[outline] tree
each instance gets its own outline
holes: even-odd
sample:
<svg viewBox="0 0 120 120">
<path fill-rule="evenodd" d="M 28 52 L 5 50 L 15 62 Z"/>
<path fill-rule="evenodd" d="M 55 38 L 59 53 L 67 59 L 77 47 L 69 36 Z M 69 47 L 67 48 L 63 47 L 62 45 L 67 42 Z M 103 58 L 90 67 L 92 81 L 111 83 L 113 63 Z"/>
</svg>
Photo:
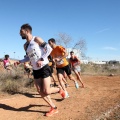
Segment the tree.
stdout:
<svg viewBox="0 0 120 120">
<path fill-rule="evenodd" d="M 74 50 L 75 49 L 79 50 L 77 51 L 81 53 L 81 57 L 84 58 L 86 57 L 85 52 L 87 48 L 86 47 L 86 43 L 85 39 L 81 38 L 80 40 L 79 38 L 79 42 L 78 40 L 74 45 L 72 49 Z"/>
<path fill-rule="evenodd" d="M 86 46 L 86 42 L 84 38 L 83 40 L 82 38 L 77 41 L 78 42 L 74 41 L 74 43 L 72 39 L 71 37 L 72 36 L 70 36 L 65 33 L 58 33 L 58 38 L 56 39 L 56 43 L 65 47 L 66 48 L 72 48 L 73 52 L 75 48 L 77 51 L 78 52 L 79 52 L 82 58 L 83 58 L 87 57 L 85 55 Z M 73 47 L 70 47 L 71 46 Z"/>
<path fill-rule="evenodd" d="M 58 39 L 56 39 L 56 42 L 60 45 L 65 46 L 65 48 L 69 48 L 68 47 L 72 39 L 70 36 L 65 33 L 58 33 Z"/>
</svg>

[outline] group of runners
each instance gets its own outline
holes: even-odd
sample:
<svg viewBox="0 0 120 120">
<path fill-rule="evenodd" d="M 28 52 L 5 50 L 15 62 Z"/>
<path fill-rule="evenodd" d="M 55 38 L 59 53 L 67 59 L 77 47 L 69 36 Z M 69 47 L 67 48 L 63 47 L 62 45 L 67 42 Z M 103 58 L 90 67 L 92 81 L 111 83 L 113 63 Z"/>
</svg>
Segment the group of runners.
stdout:
<svg viewBox="0 0 120 120">
<path fill-rule="evenodd" d="M 18 64 L 23 63 L 30 62 L 32 69 L 34 80 L 37 90 L 43 99 L 48 103 L 51 108 L 50 111 L 45 114 L 47 116 L 51 116 L 56 113 L 58 113 L 58 109 L 56 105 L 53 102 L 50 96 L 51 94 L 55 93 L 59 93 L 62 97 L 64 99 L 69 97 L 69 93 L 67 90 L 67 84 L 66 77 L 67 77 L 74 82 L 75 87 L 78 89 L 79 87 L 78 81 L 80 82 L 82 88 L 84 85 L 80 76 L 80 61 L 77 56 L 75 56 L 73 51 L 70 52 L 70 57 L 69 61 L 65 58 L 69 55 L 68 54 L 66 50 L 63 46 L 57 45 L 56 46 L 56 42 L 54 38 L 49 39 L 47 44 L 42 38 L 35 36 L 32 35 L 32 27 L 28 24 L 23 24 L 20 29 L 20 34 L 21 38 L 26 40 L 25 44 L 24 45 L 24 49 L 26 53 L 26 54 L 23 59 L 16 62 L 15 61 L 15 65 L 20 65 Z M 55 78 L 53 71 L 54 67 L 55 68 L 57 75 L 57 79 L 59 83 L 57 86 Z M 71 70 L 73 70 L 78 80 L 77 81 L 76 79 L 72 74 Z M 54 87 L 52 86 L 51 85 L 51 78 L 54 83 Z"/>
</svg>

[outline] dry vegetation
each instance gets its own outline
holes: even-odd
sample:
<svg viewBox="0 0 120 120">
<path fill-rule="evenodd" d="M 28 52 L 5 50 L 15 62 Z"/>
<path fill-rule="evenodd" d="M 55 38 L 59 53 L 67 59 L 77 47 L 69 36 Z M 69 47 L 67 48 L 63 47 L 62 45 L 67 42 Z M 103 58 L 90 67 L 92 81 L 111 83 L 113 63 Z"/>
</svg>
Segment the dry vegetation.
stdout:
<svg viewBox="0 0 120 120">
<path fill-rule="evenodd" d="M 0 76 L 0 91 L 9 93 L 11 94 L 20 92 L 24 92 L 30 88 L 30 86 L 33 86 L 33 80 L 32 76 L 31 79 L 28 79 L 27 76 L 24 75 L 24 72 L 23 65 L 20 65 L 20 66 L 16 68 L 13 65 L 13 71 L 12 75 L 8 74 L 6 70 L 1 67 L 0 68 L 1 69 Z M 82 69 L 81 73 L 84 75 L 108 75 L 106 76 L 120 75 L 120 66 L 119 64 L 115 65 L 108 65 L 110 64 L 103 65 L 87 64 L 82 64 L 81 67 L 81 71 Z"/>
<path fill-rule="evenodd" d="M 120 64 L 113 65 L 113 64 L 98 65 L 96 64 L 82 64 L 81 66 L 82 74 L 97 75 L 120 75 Z"/>
<path fill-rule="evenodd" d="M 20 93 L 20 92 L 22 93 L 28 91 L 28 90 L 32 85 L 33 87 L 33 80 L 32 76 L 29 80 L 25 74 L 24 76 L 24 70 L 23 65 L 18 66 L 17 69 L 13 64 L 12 66 L 12 74 L 9 74 L 9 72 L 7 72 L 1 65 L 0 70 L 1 70 L 0 75 L 0 90 L 1 92 L 5 92 L 11 94 Z"/>
</svg>

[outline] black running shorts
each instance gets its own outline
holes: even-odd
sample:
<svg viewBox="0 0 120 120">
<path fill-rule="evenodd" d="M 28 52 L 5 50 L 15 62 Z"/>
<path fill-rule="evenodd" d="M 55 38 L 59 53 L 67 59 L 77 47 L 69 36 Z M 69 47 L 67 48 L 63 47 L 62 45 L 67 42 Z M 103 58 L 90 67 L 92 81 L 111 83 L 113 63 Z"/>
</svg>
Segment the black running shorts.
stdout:
<svg viewBox="0 0 120 120">
<path fill-rule="evenodd" d="M 46 65 L 42 68 L 38 70 L 33 70 L 33 73 L 34 79 L 45 78 L 50 76 L 51 74 L 51 70 L 49 66 L 47 65 L 49 64 Z"/>
<path fill-rule="evenodd" d="M 68 76 L 69 75 L 71 74 L 71 70 L 69 65 L 66 66 L 61 68 L 56 68 L 57 72 L 57 74 L 62 73 L 60 74 L 64 74 L 64 70 Z"/>
</svg>

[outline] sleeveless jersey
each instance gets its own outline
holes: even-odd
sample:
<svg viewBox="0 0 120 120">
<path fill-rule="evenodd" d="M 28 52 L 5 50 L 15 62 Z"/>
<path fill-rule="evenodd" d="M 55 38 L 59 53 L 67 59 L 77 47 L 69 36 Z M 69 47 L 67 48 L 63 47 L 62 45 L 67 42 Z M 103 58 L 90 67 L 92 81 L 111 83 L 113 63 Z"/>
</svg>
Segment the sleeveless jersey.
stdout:
<svg viewBox="0 0 120 120">
<path fill-rule="evenodd" d="M 48 58 L 44 58 L 44 61 L 42 61 L 42 66 L 38 67 L 36 63 L 42 56 L 44 53 L 45 55 L 45 49 L 43 47 L 39 46 L 39 44 L 38 43 L 34 41 L 35 37 L 35 35 L 32 40 L 30 42 L 27 48 L 26 52 L 30 60 L 31 64 L 33 68 L 33 70 L 36 70 L 40 69 L 44 66 L 49 63 Z"/>
<path fill-rule="evenodd" d="M 3 60 L 4 66 L 5 67 L 6 67 L 10 65 L 9 62 L 9 60 L 4 60 L 6 59 Z"/>
<path fill-rule="evenodd" d="M 70 57 L 70 62 L 72 65 L 72 67 L 74 67 L 79 64 L 77 63 L 79 62 L 77 58 L 76 57 L 75 55 L 74 58 L 74 59 Z"/>
</svg>

